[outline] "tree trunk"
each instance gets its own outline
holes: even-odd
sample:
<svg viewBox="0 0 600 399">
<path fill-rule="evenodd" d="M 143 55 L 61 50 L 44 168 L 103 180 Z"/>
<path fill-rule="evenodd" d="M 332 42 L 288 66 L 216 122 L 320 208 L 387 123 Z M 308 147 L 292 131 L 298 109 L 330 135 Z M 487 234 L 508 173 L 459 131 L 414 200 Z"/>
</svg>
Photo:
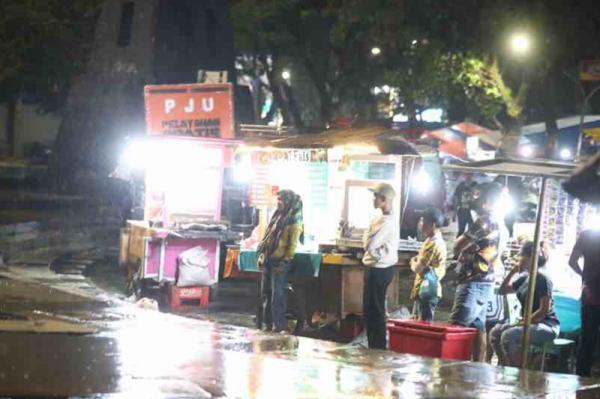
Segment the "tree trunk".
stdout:
<svg viewBox="0 0 600 399">
<path fill-rule="evenodd" d="M 275 102 L 278 106 L 282 113 L 284 125 L 293 126 L 297 126 L 293 113 L 291 112 L 290 105 L 286 96 L 285 90 L 282 86 L 282 84 L 278 82 L 278 78 L 272 69 L 269 69 L 267 73 L 268 78 L 271 88 Z"/>
<path fill-rule="evenodd" d="M 257 56 L 252 56 L 252 63 L 253 65 L 252 70 L 251 93 L 252 98 L 253 112 L 254 113 L 253 120 L 255 124 L 260 123 L 262 118 L 262 106 L 263 102 L 262 97 L 262 84 L 259 73 Z"/>
<path fill-rule="evenodd" d="M 295 122 L 295 126 L 299 128 L 304 126 L 303 122 L 299 107 L 295 99 L 294 94 L 292 88 L 288 85 L 283 85 L 283 89 L 289 106 L 290 111 L 293 116 Z"/>
<path fill-rule="evenodd" d="M 407 100 L 406 102 L 405 100 L 406 106 L 406 110 L 408 118 L 409 127 L 411 128 L 415 128 L 418 126 L 417 117 L 417 108 L 415 104 L 412 100 Z"/>
<path fill-rule="evenodd" d="M 17 99 L 11 98 L 7 105 L 6 135 L 8 150 L 8 156 L 13 158 L 16 154 L 16 131 L 17 109 Z"/>
<path fill-rule="evenodd" d="M 62 191 L 91 192 L 114 169 L 122 149 L 124 138 L 129 135 L 140 135 L 144 133 L 144 119 L 143 86 L 153 82 L 154 31 L 158 0 L 146 1 L 140 0 L 124 3 L 119 0 L 105 0 L 102 11 L 96 24 L 92 49 L 85 73 L 75 78 L 70 91 L 63 119 L 56 140 L 51 174 L 58 189 Z M 132 14 L 130 23 L 126 24 L 127 13 Z M 132 3 L 134 8 L 128 11 L 124 7 Z M 124 31 L 123 24 L 130 26 Z"/>
<path fill-rule="evenodd" d="M 521 137 L 520 132 L 522 123 L 519 119 L 507 117 L 506 120 L 502 121 L 502 129 L 503 138 L 502 136 L 500 147 L 498 152 L 501 157 L 518 157 L 517 150 L 519 142 Z"/>
<path fill-rule="evenodd" d="M 304 65 L 308 74 L 316 88 L 319 95 L 320 105 L 320 110 L 322 121 L 326 126 L 331 120 L 333 115 L 333 109 L 331 101 L 331 93 L 327 89 L 325 80 L 323 76 L 317 72 L 310 58 L 305 56 L 304 59 Z"/>
</svg>

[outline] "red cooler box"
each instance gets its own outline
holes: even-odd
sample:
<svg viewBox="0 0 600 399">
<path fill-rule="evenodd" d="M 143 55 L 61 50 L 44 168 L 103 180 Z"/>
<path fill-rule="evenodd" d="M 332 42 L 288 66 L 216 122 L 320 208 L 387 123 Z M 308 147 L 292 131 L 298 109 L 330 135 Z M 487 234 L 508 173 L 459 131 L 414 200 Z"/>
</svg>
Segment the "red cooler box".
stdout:
<svg viewBox="0 0 600 399">
<path fill-rule="evenodd" d="M 469 328 L 443 323 L 437 323 L 409 320 L 389 320 L 387 326 L 389 334 L 389 344 L 390 350 L 401 353 L 407 353 L 424 356 L 435 357 L 444 359 L 467 360 L 471 360 L 473 341 L 477 334 L 476 328 Z"/>
</svg>

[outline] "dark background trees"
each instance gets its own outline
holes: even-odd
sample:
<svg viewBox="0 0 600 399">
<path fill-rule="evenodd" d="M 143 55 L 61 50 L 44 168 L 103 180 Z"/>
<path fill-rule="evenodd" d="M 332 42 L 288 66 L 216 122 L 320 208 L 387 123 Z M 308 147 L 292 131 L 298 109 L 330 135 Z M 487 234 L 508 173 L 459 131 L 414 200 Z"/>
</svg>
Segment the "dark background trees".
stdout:
<svg viewBox="0 0 600 399">
<path fill-rule="evenodd" d="M 82 72 L 91 43 L 94 24 L 99 8 L 100 0 L 75 0 L 71 1 L 51 0 L 42 1 L 32 0 L 0 0 L 0 87 L 0 103 L 6 103 L 9 111 L 7 128 L 9 147 L 14 146 L 14 115 L 19 102 L 23 100 L 33 101 L 40 105 L 40 110 L 59 110 L 64 102 L 73 76 Z"/>
<path fill-rule="evenodd" d="M 522 123 L 546 120 L 549 132 L 555 131 L 556 117 L 580 112 L 581 90 L 590 90 L 576 78 L 580 60 L 598 58 L 600 51 L 600 12 L 594 0 L 472 0 L 450 1 L 428 0 L 229 0 L 229 5 L 234 26 L 237 53 L 236 75 L 251 93 L 253 121 L 258 123 L 277 122 L 303 127 L 322 127 L 339 117 L 368 121 L 403 112 L 414 125 L 425 108 L 444 108 L 448 122 L 469 119 L 514 135 Z M 47 1 L 25 0 L 0 0 L 0 49 L 5 56 L 0 58 L 0 101 L 12 108 L 25 97 L 39 103 L 41 108 L 61 112 L 73 78 L 81 74 L 92 46 L 95 23 L 104 0 Z M 212 55 L 230 51 L 211 39 L 211 35 L 221 37 L 231 33 L 207 26 L 222 18 L 205 19 L 204 14 L 181 11 L 194 6 L 188 1 L 179 1 L 177 9 L 171 7 L 158 19 L 160 36 L 166 38 L 155 49 L 160 59 L 154 66 L 156 82 L 174 82 L 168 71 L 171 65 L 181 66 L 181 80 L 193 81 L 193 72 L 201 63 L 209 68 Z M 506 48 L 508 33 L 518 29 L 529 31 L 535 44 L 529 57 L 517 59 Z M 185 45 L 181 38 L 208 43 L 204 52 Z M 375 47 L 380 48 L 380 55 L 370 52 Z M 592 101 L 591 109 L 597 108 L 597 101 Z M 182 25 L 182 18 L 191 20 Z M 191 56 L 194 62 L 184 63 Z M 197 26 L 190 30 L 184 26 Z"/>
<path fill-rule="evenodd" d="M 522 123 L 530 121 L 547 121 L 550 132 L 557 117 L 578 112 L 581 88 L 577 76 L 580 60 L 599 58 L 600 13 L 592 0 L 506 0 L 501 2 L 490 0 L 439 1 L 431 0 L 369 0 L 273 1 L 239 0 L 230 2 L 235 23 L 237 49 L 248 59 L 267 59 L 271 61 L 244 65 L 239 71 L 242 75 L 256 68 L 266 72 L 259 86 L 263 89 L 255 91 L 255 103 L 260 103 L 264 93 L 274 92 L 272 107 L 280 107 L 285 123 L 305 125 L 324 124 L 336 117 L 343 116 L 365 120 L 377 118 L 377 103 L 388 102 L 393 112 L 404 112 L 412 122 L 420 110 L 429 107 L 443 107 L 449 120 L 470 119 L 514 136 Z M 518 30 L 529 32 L 533 45 L 531 53 L 519 59 L 507 47 L 508 35 Z M 373 94 L 373 87 L 390 86 L 396 99 L 386 93 Z M 291 71 L 291 80 L 283 80 L 280 76 L 283 69 Z M 255 119 L 264 122 L 273 114 L 264 112 Z M 375 57 L 370 50 L 377 46 L 382 52 Z M 295 113 L 289 109 L 298 106 L 303 109 Z"/>
</svg>

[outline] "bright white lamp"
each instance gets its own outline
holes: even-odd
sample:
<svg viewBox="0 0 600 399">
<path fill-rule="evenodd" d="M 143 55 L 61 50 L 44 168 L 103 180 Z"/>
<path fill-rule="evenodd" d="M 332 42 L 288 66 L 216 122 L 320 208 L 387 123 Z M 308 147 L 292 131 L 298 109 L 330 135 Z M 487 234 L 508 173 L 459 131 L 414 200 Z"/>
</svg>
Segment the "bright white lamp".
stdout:
<svg viewBox="0 0 600 399">
<path fill-rule="evenodd" d="M 531 40 L 529 36 L 524 32 L 516 32 L 511 35 L 510 40 L 510 48 L 514 55 L 519 56 L 525 56 L 530 52 L 531 48 Z"/>
<path fill-rule="evenodd" d="M 561 159 L 566 160 L 570 159 L 572 157 L 572 153 L 570 149 L 566 148 L 562 148 L 559 154 Z"/>
</svg>

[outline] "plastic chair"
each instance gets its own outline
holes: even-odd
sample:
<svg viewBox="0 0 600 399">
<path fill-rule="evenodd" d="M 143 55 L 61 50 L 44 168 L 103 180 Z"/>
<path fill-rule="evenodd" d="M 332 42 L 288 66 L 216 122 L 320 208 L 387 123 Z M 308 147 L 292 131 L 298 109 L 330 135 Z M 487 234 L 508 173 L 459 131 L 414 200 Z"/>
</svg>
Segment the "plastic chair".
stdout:
<svg viewBox="0 0 600 399">
<path fill-rule="evenodd" d="M 569 372 L 573 373 L 575 368 L 576 340 L 572 339 L 578 335 L 581 327 L 580 310 L 581 305 L 578 299 L 566 296 L 559 293 L 555 292 L 553 296 L 554 302 L 554 308 L 561 325 L 561 330 L 558 338 L 551 342 L 544 344 L 541 348 L 533 346 L 536 349 L 541 350 L 541 354 L 540 371 L 544 371 L 545 366 L 546 354 L 552 354 L 557 355 L 560 359 L 565 349 L 569 348 L 569 354 L 567 366 Z"/>
<path fill-rule="evenodd" d="M 570 339 L 564 338 L 559 337 L 552 341 L 547 343 L 542 346 L 542 350 L 540 366 L 540 371 L 544 371 L 545 366 L 546 354 L 553 354 L 557 355 L 560 359 L 564 351 L 562 350 L 565 348 L 569 348 L 569 354 L 567 366 L 569 373 L 573 373 L 575 368 L 575 355 L 576 341 Z"/>
</svg>

